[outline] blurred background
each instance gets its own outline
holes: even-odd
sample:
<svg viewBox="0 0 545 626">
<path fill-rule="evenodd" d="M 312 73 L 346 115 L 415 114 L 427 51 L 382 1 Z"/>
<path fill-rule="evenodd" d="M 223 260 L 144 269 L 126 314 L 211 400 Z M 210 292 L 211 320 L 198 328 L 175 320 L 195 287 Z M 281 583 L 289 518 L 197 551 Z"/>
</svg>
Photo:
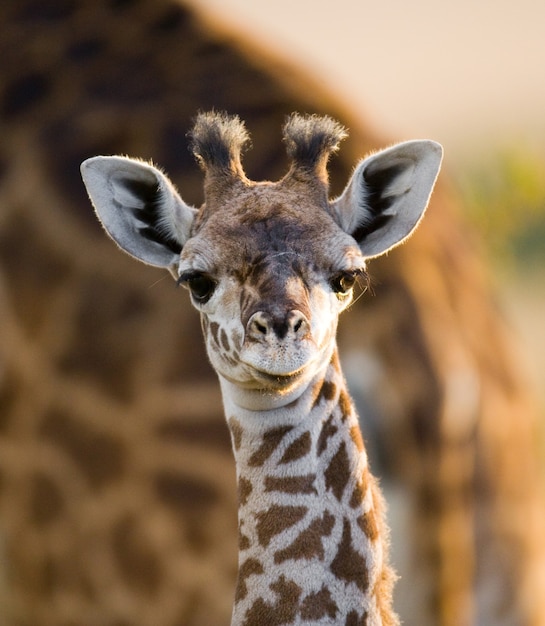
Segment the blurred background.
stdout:
<svg viewBox="0 0 545 626">
<path fill-rule="evenodd" d="M 544 106 L 545 100 L 543 22 L 543 5 L 535 0 L 501 1 L 481 0 L 477 3 L 466 0 L 439 4 L 430 0 L 416 0 L 409 6 L 400 0 L 387 0 L 379 3 L 339 0 L 334 5 L 324 0 L 276 1 L 273 6 L 262 0 L 199 0 L 198 4 L 242 27 L 263 43 L 294 59 L 325 84 L 333 85 L 343 99 L 368 116 L 386 132 L 396 137 L 434 136 L 448 147 L 447 157 L 452 160 L 523 140 L 536 147 L 542 146 L 545 131 Z"/>
<path fill-rule="evenodd" d="M 202 175 L 187 148 L 186 134 L 197 110 L 214 108 L 240 114 L 247 124 L 254 142 L 244 161 L 249 177 L 275 179 L 285 173 L 286 157 L 279 131 L 286 114 L 296 110 L 333 115 L 350 128 L 350 135 L 330 165 L 332 193 L 342 189 L 356 160 L 369 150 L 403 139 L 432 138 L 445 145 L 445 164 L 426 217 L 411 242 L 371 265 L 374 289 L 347 312 L 338 332 L 345 374 L 366 421 L 363 427 L 373 466 L 389 501 L 395 564 L 401 574 L 395 600 L 406 624 L 422 626 L 542 626 L 545 622 L 545 501 L 543 485 L 545 449 L 545 80 L 544 7 L 537 1 L 382 2 L 303 0 L 5 0 L 0 3 L 0 626 L 222 626 L 229 622 L 236 574 L 236 491 L 234 466 L 216 378 L 204 356 L 198 316 L 169 278 L 120 254 L 97 225 L 80 179 L 79 164 L 90 155 L 120 153 L 151 159 L 166 169 L 189 204 L 202 202 Z"/>
<path fill-rule="evenodd" d="M 357 0 L 336 0 L 334 6 L 327 0 L 253 0 L 198 0 L 198 4 L 300 65 L 320 83 L 332 90 L 357 114 L 368 120 L 377 132 L 396 141 L 415 138 L 433 138 L 445 147 L 444 167 L 463 196 L 465 217 L 477 230 L 484 253 L 492 260 L 498 294 L 517 332 L 530 376 L 545 407 L 545 41 L 543 33 L 545 6 L 537 0 L 487 0 L 440 3 L 431 0 L 364 2 Z"/>
</svg>

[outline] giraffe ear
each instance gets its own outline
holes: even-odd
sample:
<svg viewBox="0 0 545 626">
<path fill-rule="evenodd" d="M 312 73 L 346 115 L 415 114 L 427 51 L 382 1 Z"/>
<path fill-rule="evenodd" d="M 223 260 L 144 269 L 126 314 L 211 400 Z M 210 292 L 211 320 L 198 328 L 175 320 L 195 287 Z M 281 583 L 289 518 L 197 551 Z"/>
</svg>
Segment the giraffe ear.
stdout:
<svg viewBox="0 0 545 626">
<path fill-rule="evenodd" d="M 437 143 L 425 140 L 404 142 L 372 155 L 359 163 L 341 196 L 333 202 L 332 208 L 339 225 L 358 242 L 365 257 L 370 258 L 381 255 L 404 240 L 412 233 L 425 211 L 438 174 L 442 158 L 442 147 Z"/>
<path fill-rule="evenodd" d="M 81 166 L 82 177 L 98 218 L 111 238 L 126 252 L 147 264 L 162 267 L 169 267 L 177 263 L 182 247 L 189 237 L 196 210 L 184 203 L 167 177 L 159 169 L 141 161 L 115 156 L 98 156 L 85 160 Z"/>
</svg>

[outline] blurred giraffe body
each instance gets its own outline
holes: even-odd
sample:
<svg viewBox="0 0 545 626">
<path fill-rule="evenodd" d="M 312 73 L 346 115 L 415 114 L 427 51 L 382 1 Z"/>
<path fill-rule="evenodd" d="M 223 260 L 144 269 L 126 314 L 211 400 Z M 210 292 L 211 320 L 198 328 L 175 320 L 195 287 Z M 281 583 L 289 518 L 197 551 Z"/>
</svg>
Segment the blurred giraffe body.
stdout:
<svg viewBox="0 0 545 626">
<path fill-rule="evenodd" d="M 332 195 L 340 193 L 357 158 L 385 142 L 307 77 L 179 4 L 161 1 L 9 0 L 0 4 L 2 63 L 0 90 L 0 439 L 0 526 L 4 548 L 0 617 L 4 623 L 37 626 L 94 625 L 213 626 L 229 623 L 236 575 L 236 488 L 231 448 L 214 372 L 207 365 L 196 315 L 167 280 L 158 282 L 157 271 L 130 262 L 105 240 L 90 212 L 78 171 L 80 161 L 95 154 L 135 154 L 161 164 L 174 180 L 181 181 L 184 200 L 198 206 L 202 201 L 201 176 L 184 140 L 196 110 L 226 110 L 243 116 L 255 142 L 245 169 L 251 179 L 280 178 L 287 164 L 277 133 L 286 116 L 295 110 L 331 115 L 350 128 L 350 136 L 330 166 Z M 375 297 L 363 297 L 345 313 L 338 335 L 343 368 L 362 415 L 372 418 L 364 426 L 372 468 L 387 493 L 401 494 L 408 507 L 402 515 L 393 499 L 393 559 L 402 577 L 396 586 L 396 605 L 404 623 L 454 625 L 543 624 L 542 515 L 535 449 L 535 416 L 527 402 L 524 378 L 486 286 L 483 269 L 470 244 L 467 232 L 454 216 L 456 200 L 443 184 L 437 186 L 426 218 L 411 243 L 372 263 Z M 398 553 L 411 537 L 408 555 Z"/>
</svg>

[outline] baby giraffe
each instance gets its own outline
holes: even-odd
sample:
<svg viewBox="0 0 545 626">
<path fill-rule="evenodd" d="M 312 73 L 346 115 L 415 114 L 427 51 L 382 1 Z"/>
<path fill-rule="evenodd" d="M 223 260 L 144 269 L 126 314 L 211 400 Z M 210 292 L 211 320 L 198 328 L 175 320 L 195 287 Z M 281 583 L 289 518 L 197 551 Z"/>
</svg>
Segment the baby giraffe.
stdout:
<svg viewBox="0 0 545 626">
<path fill-rule="evenodd" d="M 335 335 L 339 313 L 351 304 L 354 285 L 366 275 L 366 259 L 383 254 L 409 236 L 425 211 L 440 165 L 443 149 L 432 141 L 409 141 L 370 156 L 359 163 L 341 196 L 331 201 L 328 197 L 327 160 L 347 133 L 331 118 L 293 114 L 285 125 L 283 134 L 291 164 L 286 175 L 278 182 L 253 182 L 246 177 L 239 156 L 249 137 L 240 119 L 216 113 L 199 114 L 191 134 L 192 149 L 205 173 L 205 202 L 199 210 L 186 204 L 163 173 L 146 162 L 115 156 L 97 156 L 82 163 L 82 176 L 96 212 L 107 232 L 122 249 L 145 263 L 169 269 L 180 284 L 188 288 L 193 304 L 200 313 L 208 356 L 219 378 L 237 469 L 239 513 L 239 565 L 232 624 L 238 626 L 324 625 L 357 626 L 383 626 L 399 624 L 390 602 L 394 576 L 387 563 L 387 536 L 381 494 L 369 468 L 358 422 L 339 364 Z"/>
</svg>

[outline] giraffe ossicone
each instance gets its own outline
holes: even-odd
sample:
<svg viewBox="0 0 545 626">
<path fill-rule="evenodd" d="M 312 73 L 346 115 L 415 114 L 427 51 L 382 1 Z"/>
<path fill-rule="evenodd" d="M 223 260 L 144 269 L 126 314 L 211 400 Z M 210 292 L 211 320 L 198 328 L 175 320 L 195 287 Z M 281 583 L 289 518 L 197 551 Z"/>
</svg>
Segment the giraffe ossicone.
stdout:
<svg viewBox="0 0 545 626">
<path fill-rule="evenodd" d="M 240 155 L 249 138 L 240 119 L 217 113 L 199 114 L 191 135 L 192 150 L 205 172 L 205 203 L 197 210 L 184 202 L 164 173 L 148 163 L 118 156 L 97 156 L 82 163 L 82 176 L 99 219 L 117 245 L 142 262 L 169 269 L 189 291 L 194 306 L 200 311 L 208 356 L 218 375 L 236 463 L 239 495 L 239 569 L 232 624 L 240 625 L 327 624 L 380 626 L 398 623 L 390 603 L 394 575 L 387 563 L 387 534 L 380 491 L 369 470 L 357 419 L 338 361 L 335 335 L 339 313 L 350 304 L 354 287 L 366 271 L 366 260 L 384 253 L 410 236 L 424 213 L 440 167 L 443 149 L 433 141 L 406 141 L 361 160 L 341 196 L 331 201 L 328 196 L 327 161 L 347 132 L 331 118 L 294 115 L 285 123 L 284 138 L 292 165 L 279 182 L 253 182 L 245 176 Z"/>
</svg>

